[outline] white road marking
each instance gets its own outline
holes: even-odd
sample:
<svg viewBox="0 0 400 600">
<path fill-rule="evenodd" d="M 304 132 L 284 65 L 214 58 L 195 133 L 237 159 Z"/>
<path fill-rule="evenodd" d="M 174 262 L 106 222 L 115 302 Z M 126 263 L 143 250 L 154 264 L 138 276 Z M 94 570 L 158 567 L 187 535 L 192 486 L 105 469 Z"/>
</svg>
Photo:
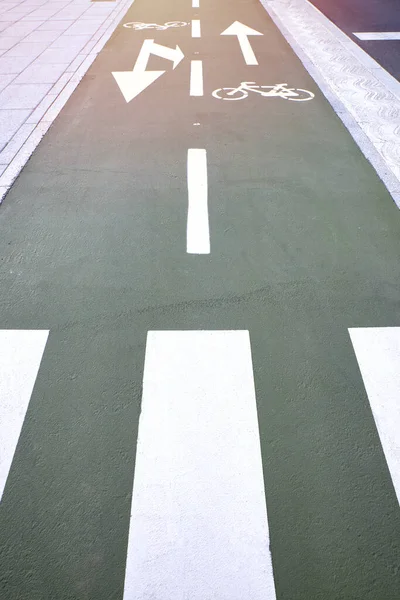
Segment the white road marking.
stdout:
<svg viewBox="0 0 400 600">
<path fill-rule="evenodd" d="M 122 25 L 123 27 L 134 30 L 139 31 L 151 29 L 161 30 L 165 30 L 172 27 L 183 27 L 188 25 L 188 22 L 178 21 L 174 21 L 170 22 L 167 22 L 163 24 L 152 23 L 134 22 L 128 22 Z"/>
<path fill-rule="evenodd" d="M 190 86 L 190 96 L 203 96 L 203 65 L 201 60 L 192 60 L 191 63 Z"/>
<path fill-rule="evenodd" d="M 155 43 L 153 39 L 146 39 L 143 43 L 134 67 L 132 71 L 116 72 L 112 73 L 127 103 L 138 95 L 158 78 L 166 72 L 164 71 L 145 71 L 151 54 L 164 58 L 173 62 L 173 68 L 174 70 L 184 57 L 184 55 L 177 44 L 175 49 Z"/>
<path fill-rule="evenodd" d="M 195 38 L 200 38 L 201 36 L 201 31 L 200 20 L 198 20 L 194 19 L 193 21 L 192 19 L 192 37 Z"/>
<path fill-rule="evenodd" d="M 148 333 L 145 361 L 142 406 L 139 427 L 125 581 L 124 600 L 142 600 L 150 597 L 154 600 L 251 600 L 276 600 L 269 544 L 269 536 L 249 335 L 247 331 L 152 331 Z"/>
<path fill-rule="evenodd" d="M 39 330 L 0 330 L 0 352 L 1 356 L 0 379 L 0 501 L 1 501 L 5 486 L 33 389 L 48 336 L 49 331 Z"/>
<path fill-rule="evenodd" d="M 195 8 L 199 8 L 200 4 L 200 0 L 192 0 L 192 7 Z"/>
<path fill-rule="evenodd" d="M 210 254 L 210 249 L 209 217 L 208 214 L 208 188 L 207 165 L 206 149 L 189 149 L 187 161 L 188 195 L 187 237 L 187 253 L 194 254 Z"/>
<path fill-rule="evenodd" d="M 145 42 L 151 42 L 149 48 L 146 52 L 147 56 L 146 64 L 147 66 L 147 61 L 150 54 L 155 55 L 173 62 L 173 70 L 183 59 L 185 56 L 177 44 L 175 48 L 171 48 L 154 42 L 154 40 L 145 40 Z"/>
<path fill-rule="evenodd" d="M 124 72 L 113 72 L 112 74 L 114 77 L 126 102 L 128 103 L 148 87 L 162 75 L 166 72 L 164 71 L 147 71 L 139 72 L 128 71 Z"/>
<path fill-rule="evenodd" d="M 286 83 L 282 83 L 273 85 L 261 85 L 250 82 L 242 82 L 237 88 L 220 88 L 212 92 L 212 96 L 218 99 L 230 101 L 237 101 L 247 98 L 250 92 L 252 92 L 268 98 L 273 97 L 279 97 L 291 101 L 301 102 L 308 101 L 314 98 L 314 94 L 308 90 L 297 88 L 289 88 Z"/>
<path fill-rule="evenodd" d="M 354 34 L 358 39 L 367 41 L 384 40 L 400 40 L 400 32 L 354 32 Z"/>
<path fill-rule="evenodd" d="M 351 328 L 349 332 L 364 383 L 387 462 L 399 503 L 400 505 L 400 327 L 384 327 L 372 328 Z"/>
<path fill-rule="evenodd" d="M 255 55 L 248 38 L 249 35 L 255 36 L 253 35 L 259 36 L 263 34 L 241 23 L 242 22 L 235 21 L 234 23 L 221 33 L 221 35 L 234 35 L 238 37 L 239 44 L 246 64 L 249 65 L 259 65 Z"/>
</svg>

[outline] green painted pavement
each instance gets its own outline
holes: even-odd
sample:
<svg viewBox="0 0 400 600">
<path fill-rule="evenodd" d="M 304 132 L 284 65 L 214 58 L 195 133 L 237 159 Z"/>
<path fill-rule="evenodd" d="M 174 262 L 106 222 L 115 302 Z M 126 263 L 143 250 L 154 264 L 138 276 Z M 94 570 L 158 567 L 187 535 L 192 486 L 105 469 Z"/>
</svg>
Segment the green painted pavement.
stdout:
<svg viewBox="0 0 400 600">
<path fill-rule="evenodd" d="M 199 10 L 180 0 L 171 5 L 137 0 L 123 21 L 158 22 L 201 18 L 202 38 L 192 40 L 189 27 L 149 33 L 118 28 L 23 171 L 4 202 L 0 215 L 0 272 L 2 328 L 50 329 L 49 339 L 0 510 L 0 593 L 5 600 L 122 600 L 129 518 L 146 333 L 156 329 L 249 329 L 252 345 L 273 563 L 278 600 L 399 600 L 400 517 L 395 494 L 346 328 L 400 325 L 399 280 L 400 216 L 388 193 L 318 89 L 258 2 L 247 0 L 218 4 L 203 0 Z M 186 255 L 187 148 L 206 148 L 208 161 L 211 256 Z M 186 59 L 172 72 L 163 59 L 152 57 L 148 68 L 169 71 L 131 103 L 126 104 L 110 72 L 132 69 L 144 38 L 154 38 L 158 44 L 182 48 Z M 239 85 L 244 80 L 270 85 L 283 82 L 315 92 L 314 101 L 298 103 L 252 95 L 240 102 L 223 102 L 210 96 L 214 89 Z M 236 38 L 218 36 L 236 19 L 265 34 L 250 39 L 260 66 L 246 68 Z M 205 97 L 189 98 L 190 59 L 203 59 Z"/>
</svg>

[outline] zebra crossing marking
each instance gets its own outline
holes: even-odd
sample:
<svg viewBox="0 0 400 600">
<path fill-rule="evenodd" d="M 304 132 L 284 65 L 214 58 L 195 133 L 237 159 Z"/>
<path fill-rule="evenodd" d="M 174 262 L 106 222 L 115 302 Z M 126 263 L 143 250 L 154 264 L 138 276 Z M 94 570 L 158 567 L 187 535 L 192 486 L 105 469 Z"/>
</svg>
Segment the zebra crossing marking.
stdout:
<svg viewBox="0 0 400 600">
<path fill-rule="evenodd" d="M 0 380 L 0 503 L 2 497 L 20 434 L 38 372 L 49 333 L 47 330 L 0 330 L 0 351 L 1 355 Z"/>
<path fill-rule="evenodd" d="M 370 328 L 350 328 L 349 332 L 373 414 L 395 490 L 400 505 L 400 327 L 372 327 Z"/>
<path fill-rule="evenodd" d="M 142 411 L 140 415 L 125 581 L 124 600 L 137 600 L 150 597 L 154 600 L 209 600 L 216 598 L 223 600 L 276 600 L 269 544 L 269 537 L 250 343 L 248 331 L 149 331 L 147 339 L 143 385 Z"/>
</svg>

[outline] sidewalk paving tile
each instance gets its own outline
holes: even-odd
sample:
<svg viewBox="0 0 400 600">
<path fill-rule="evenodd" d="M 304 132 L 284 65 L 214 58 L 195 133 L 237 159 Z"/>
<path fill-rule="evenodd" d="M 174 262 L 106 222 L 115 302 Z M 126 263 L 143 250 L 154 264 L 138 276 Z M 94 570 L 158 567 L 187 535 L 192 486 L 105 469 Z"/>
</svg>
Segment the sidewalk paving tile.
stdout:
<svg viewBox="0 0 400 600">
<path fill-rule="evenodd" d="M 0 151 L 2 150 L 30 114 L 32 112 L 29 110 L 4 110 L 0 109 Z"/>
<path fill-rule="evenodd" d="M 24 123 L 19 129 L 2 151 L 0 153 L 0 163 L 9 164 L 15 155 L 20 149 L 25 141 L 36 127 L 36 123 Z"/>
<path fill-rule="evenodd" d="M 7 88 L 0 93 L 0 110 L 9 109 L 34 109 L 41 101 L 52 86 L 51 84 L 10 84 Z"/>
<path fill-rule="evenodd" d="M 13 73 L 17 74 L 26 68 L 34 59 L 30 56 L 8 57 L 2 56 L 0 59 L 0 75 Z"/>
<path fill-rule="evenodd" d="M 30 65 L 15 79 L 14 83 L 18 84 L 22 83 L 26 84 L 30 83 L 34 84 L 41 83 L 55 83 L 64 72 L 65 68 L 65 64 L 38 64 L 36 61 Z"/>
<path fill-rule="evenodd" d="M 48 21 L 44 23 L 39 26 L 37 31 L 57 31 L 61 32 L 67 30 L 74 22 L 75 24 L 75 20 L 70 19 L 68 20 L 63 20 L 53 21 L 55 20 Z"/>
<path fill-rule="evenodd" d="M 23 56 L 32 58 L 32 60 L 40 55 L 50 44 L 50 42 L 36 43 L 31 43 L 23 41 L 24 42 L 20 42 L 11 48 L 4 56 L 5 58 L 12 57 L 18 57 Z"/>
</svg>

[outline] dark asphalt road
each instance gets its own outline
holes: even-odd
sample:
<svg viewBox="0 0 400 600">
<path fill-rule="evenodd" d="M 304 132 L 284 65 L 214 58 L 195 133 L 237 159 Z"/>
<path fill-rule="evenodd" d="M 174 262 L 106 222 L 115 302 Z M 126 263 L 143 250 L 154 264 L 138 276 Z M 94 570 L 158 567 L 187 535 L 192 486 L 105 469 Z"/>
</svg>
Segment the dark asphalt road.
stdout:
<svg viewBox="0 0 400 600">
<path fill-rule="evenodd" d="M 362 41 L 352 34 L 356 32 L 400 32 L 400 6 L 398 0 L 310 0 L 318 9 L 336 25 L 392 75 L 400 81 L 400 40 L 382 41 Z"/>
<path fill-rule="evenodd" d="M 192 40 L 189 27 L 149 33 L 118 27 L 8 194 L 0 213 L 1 311 L 3 328 L 51 329 L 49 339 L 0 510 L 0 595 L 3 600 L 121 600 L 122 596 L 146 334 L 149 329 L 249 329 L 251 336 L 275 580 L 278 600 L 399 600 L 400 520 L 398 505 L 347 329 L 351 327 L 392 326 L 400 324 L 399 213 L 384 186 L 257 0 L 216 3 L 206 0 L 195 10 L 182 0 L 169 4 L 137 0 L 123 21 L 159 22 L 201 18 L 202 38 Z M 207 148 L 208 163 L 211 255 L 186 255 L 187 148 Z M 127 105 L 110 72 L 132 69 L 145 37 L 167 46 L 181 46 L 186 59 Z M 246 79 L 267 85 L 283 82 L 315 92 L 315 100 L 299 103 L 253 95 L 240 102 L 223 102 L 210 96 L 215 88 L 235 86 Z M 218 35 L 236 19 L 265 34 L 251 40 L 260 66 L 246 67 L 236 39 Z M 190 58 L 203 60 L 205 97 L 189 97 Z M 154 58 L 148 68 L 166 68 L 164 60 Z"/>
</svg>

